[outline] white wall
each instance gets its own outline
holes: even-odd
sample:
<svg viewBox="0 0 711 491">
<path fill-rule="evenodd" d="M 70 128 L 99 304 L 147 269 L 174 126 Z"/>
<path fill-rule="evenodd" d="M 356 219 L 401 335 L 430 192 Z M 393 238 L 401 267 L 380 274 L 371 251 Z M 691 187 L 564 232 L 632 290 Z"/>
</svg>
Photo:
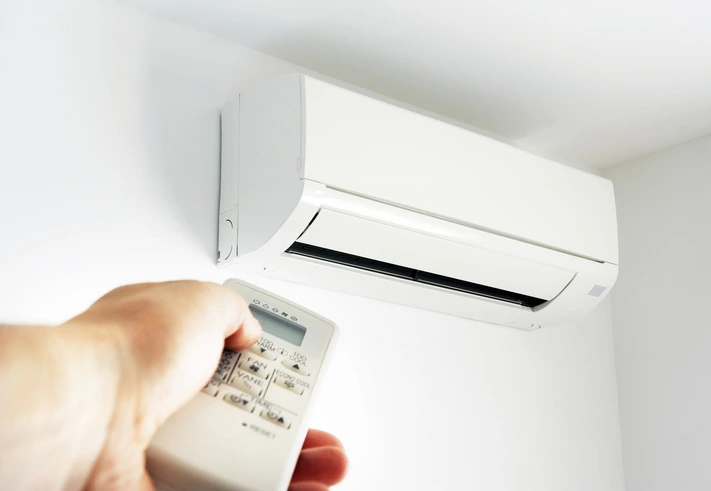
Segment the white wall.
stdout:
<svg viewBox="0 0 711 491">
<path fill-rule="evenodd" d="M 711 286 L 711 136 L 607 169 L 605 176 L 613 180 L 616 188 L 620 236 L 620 277 L 612 295 L 615 347 L 625 472 L 627 491 L 711 490 L 711 391 L 708 378 L 711 371 L 711 331 L 707 317 Z"/>
<path fill-rule="evenodd" d="M 0 322 L 59 322 L 77 312 L 109 288 L 128 282 L 188 277 L 222 281 L 230 274 L 215 267 L 218 176 L 218 109 L 234 88 L 292 68 L 273 59 L 115 4 L 91 1 L 24 1 L 0 6 Z M 348 447 L 352 461 L 350 476 L 341 489 L 359 490 L 426 489 L 509 491 L 606 491 L 623 489 L 610 313 L 608 303 L 579 325 L 528 333 L 264 279 L 248 277 L 331 317 L 342 326 L 342 342 L 313 424 L 337 433 Z"/>
</svg>

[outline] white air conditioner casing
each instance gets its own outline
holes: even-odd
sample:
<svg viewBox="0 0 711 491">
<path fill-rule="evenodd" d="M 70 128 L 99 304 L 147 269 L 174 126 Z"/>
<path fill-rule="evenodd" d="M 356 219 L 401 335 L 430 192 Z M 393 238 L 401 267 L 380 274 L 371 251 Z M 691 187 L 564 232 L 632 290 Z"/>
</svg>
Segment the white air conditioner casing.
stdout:
<svg viewBox="0 0 711 491">
<path fill-rule="evenodd" d="M 242 93 L 222 110 L 222 162 L 218 261 L 221 265 L 364 296 L 523 329 L 567 323 L 580 318 L 596 306 L 615 284 L 618 270 L 617 228 L 613 186 L 607 180 L 530 154 L 487 137 L 303 75 L 295 74 L 278 77 Z"/>
</svg>

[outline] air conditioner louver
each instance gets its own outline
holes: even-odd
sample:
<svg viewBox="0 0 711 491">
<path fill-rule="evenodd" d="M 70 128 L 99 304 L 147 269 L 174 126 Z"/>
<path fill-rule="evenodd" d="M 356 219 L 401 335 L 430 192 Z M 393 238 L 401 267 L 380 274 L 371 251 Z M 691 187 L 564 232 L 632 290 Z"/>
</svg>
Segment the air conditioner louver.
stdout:
<svg viewBox="0 0 711 491">
<path fill-rule="evenodd" d="M 544 304 L 546 300 L 533 297 L 488 286 L 405 267 L 346 253 L 336 251 L 316 246 L 296 242 L 285 252 L 312 258 L 404 279 L 429 285 L 479 296 L 531 308 Z"/>
</svg>

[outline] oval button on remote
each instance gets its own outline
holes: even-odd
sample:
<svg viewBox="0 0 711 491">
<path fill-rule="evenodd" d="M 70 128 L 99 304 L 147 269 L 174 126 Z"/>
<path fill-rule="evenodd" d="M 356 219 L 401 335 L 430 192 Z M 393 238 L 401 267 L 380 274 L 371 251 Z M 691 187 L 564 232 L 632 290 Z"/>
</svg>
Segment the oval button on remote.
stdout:
<svg viewBox="0 0 711 491">
<path fill-rule="evenodd" d="M 218 380 L 213 379 L 212 378 L 202 390 L 202 392 L 211 396 L 215 396 L 217 393 L 219 389 L 220 384 Z"/>
<path fill-rule="evenodd" d="M 239 363 L 239 368 L 244 371 L 264 379 L 268 379 L 269 375 L 269 371 L 266 364 L 257 360 L 250 358 L 246 360 Z"/>
<path fill-rule="evenodd" d="M 262 392 L 263 387 L 257 383 L 260 380 L 255 377 L 251 377 L 251 381 L 249 375 L 245 373 L 238 371 L 236 375 L 230 380 L 230 385 L 243 391 L 255 396 L 260 396 Z"/>
<path fill-rule="evenodd" d="M 291 423 L 280 411 L 273 408 L 266 408 L 261 411 L 260 416 L 264 419 L 284 428 L 289 429 Z"/>
<path fill-rule="evenodd" d="M 250 352 L 254 353 L 267 359 L 273 362 L 277 358 L 275 354 L 270 350 L 261 347 L 255 344 L 248 348 Z"/>
<path fill-rule="evenodd" d="M 283 366 L 304 376 L 309 376 L 311 372 L 305 365 L 286 359 L 282 361 Z"/>
<path fill-rule="evenodd" d="M 304 392 L 304 387 L 300 385 L 296 384 L 295 380 L 294 380 L 280 376 L 276 376 L 274 380 L 275 384 L 285 388 L 301 396 Z"/>
<path fill-rule="evenodd" d="M 223 401 L 227 402 L 248 412 L 252 412 L 255 408 L 255 404 L 252 399 L 243 395 L 230 393 L 224 395 Z"/>
</svg>

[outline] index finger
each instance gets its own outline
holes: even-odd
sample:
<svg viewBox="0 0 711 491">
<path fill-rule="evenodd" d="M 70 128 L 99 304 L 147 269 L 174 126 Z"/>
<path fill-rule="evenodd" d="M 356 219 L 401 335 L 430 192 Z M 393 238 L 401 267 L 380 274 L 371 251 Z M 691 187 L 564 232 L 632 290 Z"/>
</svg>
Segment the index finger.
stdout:
<svg viewBox="0 0 711 491">
<path fill-rule="evenodd" d="M 240 350 L 245 349 L 257 342 L 262 332 L 261 326 L 248 309 L 241 328 L 235 332 L 228 334 L 225 340 L 225 347 L 232 350 Z"/>
<path fill-rule="evenodd" d="M 226 286 L 210 283 L 201 283 L 205 288 L 205 294 L 210 296 L 210 304 L 224 310 L 214 317 L 223 319 L 216 326 L 221 326 L 225 340 L 225 347 L 230 349 L 237 350 L 245 349 L 255 343 L 261 335 L 262 331 L 261 325 L 252 314 L 245 300 L 238 293 Z"/>
</svg>

